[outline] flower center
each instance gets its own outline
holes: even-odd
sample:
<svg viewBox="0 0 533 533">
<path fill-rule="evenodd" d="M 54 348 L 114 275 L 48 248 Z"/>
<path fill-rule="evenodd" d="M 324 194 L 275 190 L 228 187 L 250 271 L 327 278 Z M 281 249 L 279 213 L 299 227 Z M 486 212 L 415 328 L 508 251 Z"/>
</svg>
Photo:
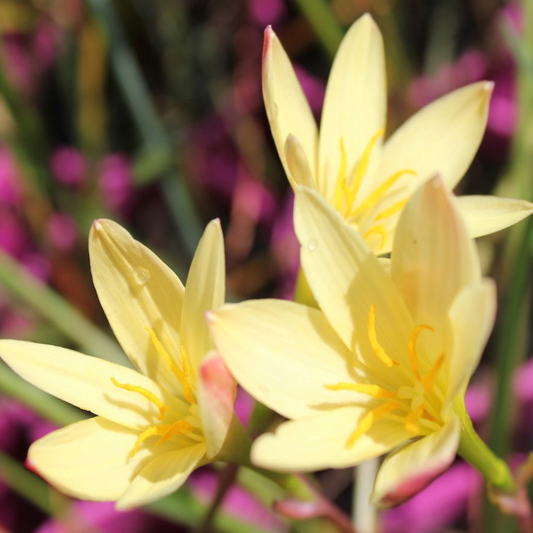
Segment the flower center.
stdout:
<svg viewBox="0 0 533 533">
<path fill-rule="evenodd" d="M 445 354 L 440 354 L 425 376 L 421 376 L 417 346 L 417 341 L 420 334 L 424 331 L 435 332 L 431 326 L 424 324 L 420 324 L 414 327 L 410 334 L 407 345 L 407 353 L 410 365 L 406 368 L 390 357 L 378 340 L 376 329 L 376 309 L 374 304 L 370 306 L 367 323 L 368 339 L 375 355 L 388 368 L 397 368 L 396 372 L 400 371 L 406 379 L 406 384 L 399 386 L 395 392 L 371 383 L 340 383 L 323 386 L 330 390 L 352 391 L 364 394 L 383 403 L 372 409 L 363 416 L 355 430 L 351 434 L 346 443 L 347 448 L 352 447 L 359 438 L 369 431 L 376 420 L 386 417 L 403 422 L 406 428 L 413 436 L 426 434 L 440 427 L 441 418 L 439 412 L 439 408 L 442 403 L 442 396 L 439 390 L 435 388 L 435 380 L 445 360 Z"/>
<path fill-rule="evenodd" d="M 190 402 L 189 413 L 186 419 L 178 420 L 168 424 L 151 425 L 139 435 L 130 453 L 130 457 L 134 457 L 143 441 L 158 435 L 159 438 L 155 445 L 156 447 L 178 435 L 184 435 L 196 441 L 203 441 L 201 428 L 198 422 L 199 418 L 198 409 L 193 392 L 193 385 L 188 358 L 183 346 L 181 346 L 181 368 L 177 365 L 152 329 L 144 328 L 149 332 L 152 343 L 161 357 L 178 380 L 183 389 L 184 396 Z M 159 412 L 157 420 L 162 421 L 165 417 L 167 409 L 163 402 L 157 395 L 138 385 L 120 383 L 112 376 L 111 381 L 116 387 L 139 394 L 157 407 Z"/>
<path fill-rule="evenodd" d="M 392 186 L 405 174 L 416 175 L 416 172 L 410 169 L 403 169 L 395 172 L 374 189 L 361 202 L 356 202 L 362 182 L 368 170 L 372 153 L 376 143 L 384 134 L 383 127 L 370 139 L 354 169 L 350 177 L 347 172 L 347 156 L 343 138 L 341 136 L 340 143 L 341 159 L 333 201 L 334 208 L 341 213 L 347 222 L 359 224 L 386 195 Z M 408 199 L 405 198 L 390 205 L 375 215 L 369 228 L 363 236 L 366 240 L 373 235 L 377 235 L 381 238 L 379 250 L 385 246 L 387 239 L 387 232 L 385 226 L 379 222 L 399 212 L 405 205 Z"/>
</svg>

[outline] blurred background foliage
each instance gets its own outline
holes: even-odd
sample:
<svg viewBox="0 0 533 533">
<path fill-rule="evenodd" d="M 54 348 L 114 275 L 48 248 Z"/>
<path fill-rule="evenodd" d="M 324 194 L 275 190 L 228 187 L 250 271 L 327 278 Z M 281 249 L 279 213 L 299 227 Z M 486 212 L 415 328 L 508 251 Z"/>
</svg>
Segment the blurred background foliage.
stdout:
<svg viewBox="0 0 533 533">
<path fill-rule="evenodd" d="M 387 135 L 418 109 L 451 90 L 482 79 L 495 80 L 487 131 L 477 156 L 461 186 L 461 193 L 498 194 L 532 200 L 533 8 L 527 0 L 522 5 L 494 0 L 134 0 L 0 0 L 0 335 L 64 345 L 121 363 L 125 357 L 114 341 L 92 286 L 86 241 L 93 218 L 108 217 L 117 220 L 168 262 L 183 280 L 205 222 L 219 216 L 224 227 L 230 300 L 271 296 L 291 299 L 298 267 L 298 245 L 292 229 L 292 197 L 269 132 L 261 94 L 262 33 L 266 25 L 272 25 L 292 60 L 314 113 L 319 117 L 331 60 L 347 27 L 363 13 L 371 12 L 383 32 L 387 57 L 389 104 Z M 193 475 L 186 487 L 144 512 L 114 513 L 112 504 L 74 502 L 56 492 L 22 466 L 28 445 L 54 427 L 82 418 L 86 415 L 35 390 L 0 365 L 0 532 L 108 532 L 189 531 L 337 531 L 329 522 L 313 519 L 291 522 L 271 512 L 270 505 L 283 494 L 250 474 L 241 471 L 210 524 L 203 519 L 217 491 L 217 469 L 207 468 Z M 469 411 L 481 434 L 503 455 L 519 463 L 521 454 L 533 448 L 533 365 L 524 360 L 531 351 L 529 309 L 532 242 L 530 222 L 479 242 L 485 271 L 498 280 L 500 299 L 499 325 L 467 397 Z M 427 533 L 441 531 L 513 531 L 514 521 L 500 517 L 491 505 L 483 501 L 483 483 L 471 468 L 460 462 L 414 499 L 380 517 L 382 532 Z M 351 471 L 329 471 L 317 475 L 324 494 L 350 513 Z M 238 400 L 239 415 L 255 432 L 274 420 L 243 393 Z"/>
</svg>

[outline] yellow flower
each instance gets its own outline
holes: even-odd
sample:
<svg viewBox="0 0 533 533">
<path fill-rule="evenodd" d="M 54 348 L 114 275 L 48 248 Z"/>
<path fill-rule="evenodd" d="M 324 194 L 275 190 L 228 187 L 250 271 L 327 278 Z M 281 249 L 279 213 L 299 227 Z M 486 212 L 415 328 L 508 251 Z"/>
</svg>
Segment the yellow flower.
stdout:
<svg viewBox="0 0 533 533">
<path fill-rule="evenodd" d="M 470 460 L 479 452 L 487 464 L 498 465 L 498 474 L 492 474 L 491 483 L 508 485 L 508 472 L 473 435 L 464 404 L 465 389 L 485 346 L 495 317 L 495 289 L 492 281 L 481 278 L 477 252 L 458 210 L 457 203 L 438 177 L 425 183 L 406 206 L 398 228 L 388 274 L 357 231 L 345 223 L 340 215 L 312 189 L 301 188 L 296 192 L 295 227 L 301 246 L 302 266 L 321 311 L 292 302 L 267 300 L 228 305 L 207 315 L 218 350 L 238 382 L 258 400 L 289 419 L 274 432 L 260 436 L 252 447 L 252 462 L 268 469 L 309 471 L 331 467 L 347 467 L 398 448 L 383 462 L 374 487 L 373 501 L 382 505 L 397 503 L 425 485 L 452 462 L 458 449 Z"/>
<path fill-rule="evenodd" d="M 115 334 L 137 371 L 60 347 L 10 340 L 0 340 L 0 357 L 16 372 L 32 384 L 61 399 L 98 415 L 53 432 L 33 444 L 28 452 L 28 464 L 56 487 L 69 495 L 88 500 L 117 501 L 117 508 L 126 509 L 161 498 L 179 488 L 195 468 L 220 456 L 233 416 L 235 383 L 217 353 L 204 318 L 204 313 L 223 304 L 225 277 L 223 239 L 219 222 L 214 220 L 207 226 L 193 260 L 185 289 L 177 277 L 159 258 L 116 223 L 99 219 L 93 223 L 89 244 L 92 275 L 99 298 Z"/>
<path fill-rule="evenodd" d="M 469 166 L 481 141 L 486 125 L 489 101 L 493 86 L 492 82 L 480 82 L 457 90 L 429 105 L 410 119 L 383 143 L 386 117 L 386 91 L 385 62 L 382 37 L 371 16 L 367 14 L 354 23 L 342 42 L 333 64 L 326 91 L 319 133 L 313 116 L 288 57 L 272 29 L 266 28 L 263 57 L 263 92 L 266 110 L 277 149 L 292 188 L 302 185 L 315 189 L 354 227 L 358 230 L 377 255 L 391 251 L 398 217 L 407 201 L 418 187 L 436 173 L 440 174 L 449 189 L 455 187 Z M 533 204 L 523 201 L 484 196 L 466 196 L 458 200 L 471 235 L 475 237 L 491 233 L 515 223 L 533 212 Z"/>
</svg>

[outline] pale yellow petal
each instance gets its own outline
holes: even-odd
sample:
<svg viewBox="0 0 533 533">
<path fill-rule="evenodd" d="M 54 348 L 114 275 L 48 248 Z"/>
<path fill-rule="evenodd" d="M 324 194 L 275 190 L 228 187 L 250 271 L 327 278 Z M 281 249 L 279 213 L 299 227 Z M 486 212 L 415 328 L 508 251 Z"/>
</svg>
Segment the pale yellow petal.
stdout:
<svg viewBox="0 0 533 533">
<path fill-rule="evenodd" d="M 335 405 L 353 399 L 357 395 L 325 389 L 325 385 L 350 381 L 349 366 L 350 354 L 320 311 L 292 302 L 277 300 L 247 301 L 237 305 L 228 305 L 209 315 L 209 321 L 219 352 L 239 384 L 258 400 L 272 409 L 289 418 L 308 416 L 327 405 Z"/>
<path fill-rule="evenodd" d="M 265 30 L 264 39 L 262 74 L 263 95 L 267 115 L 277 150 L 292 187 L 295 188 L 297 183 L 302 181 L 301 177 L 292 175 L 286 159 L 284 147 L 289 134 L 294 135 L 300 143 L 313 175 L 316 171 L 318 133 L 316 123 L 311 110 L 289 59 L 278 38 L 270 26 Z"/>
<path fill-rule="evenodd" d="M 251 461 L 258 466 L 279 471 L 313 471 L 329 468 L 343 468 L 355 465 L 365 460 L 384 454 L 411 437 L 403 425 L 385 418 L 377 420 L 368 432 L 360 437 L 353 446 L 348 448 L 346 444 L 360 419 L 368 411 L 358 407 L 346 407 L 329 410 L 314 416 L 283 423 L 272 433 L 263 434 L 252 445 Z"/>
<path fill-rule="evenodd" d="M 453 418 L 440 430 L 401 448 L 386 458 L 378 471 L 371 500 L 376 505 L 382 508 L 400 504 L 426 486 L 437 476 L 447 469 L 454 460 L 459 443 L 460 431 L 460 424 L 457 418 Z"/>
<path fill-rule="evenodd" d="M 420 111 L 399 128 L 383 146 L 381 163 L 376 174 L 376 181 L 380 183 L 399 170 L 410 169 L 418 174 L 411 177 L 410 186 L 406 186 L 406 180 L 391 189 L 391 193 L 401 185 L 405 197 L 409 196 L 425 181 L 438 172 L 451 190 L 463 176 L 472 161 L 482 139 L 486 126 L 490 97 L 493 87 L 492 83 L 483 81 L 457 90 L 437 100 Z"/>
<path fill-rule="evenodd" d="M 205 453 L 205 445 L 203 443 L 197 445 L 165 453 L 155 457 L 138 473 L 121 498 L 117 501 L 116 508 L 120 510 L 125 510 L 152 502 L 170 494 L 182 486 L 190 474 L 197 466 Z"/>
<path fill-rule="evenodd" d="M 533 213 L 533 204 L 524 200 L 478 195 L 480 196 L 462 196 L 457 198 L 461 212 L 465 220 L 468 229 L 472 237 L 478 237 L 492 233 L 511 226 L 527 217 Z"/>
<path fill-rule="evenodd" d="M 440 178 L 433 178 L 422 186 L 406 206 L 399 222 L 392 252 L 392 279 L 403 297 L 416 323 L 428 324 L 439 331 L 445 321 L 449 309 L 458 292 L 464 287 L 480 279 L 480 265 L 474 242 L 468 233 L 453 196 L 447 192 L 446 187 Z"/>
<path fill-rule="evenodd" d="M 204 359 L 201 364 L 198 385 L 198 401 L 204 436 L 205 436 L 207 449 L 206 453 L 208 458 L 212 458 L 220 451 L 225 440 L 234 415 L 234 407 L 237 390 L 236 382 L 224 363 L 221 357 L 216 351 L 211 351 Z"/>
<path fill-rule="evenodd" d="M 358 352 L 368 365 L 383 369 L 369 342 L 368 318 L 371 307 L 375 306 L 377 338 L 387 354 L 394 360 L 407 363 L 406 348 L 409 333 L 413 326 L 412 320 L 388 273 L 384 269 L 355 229 L 344 223 L 339 214 L 326 204 L 320 196 L 310 189 L 301 188 L 296 192 L 295 215 L 295 229 L 301 245 L 301 261 L 307 280 L 316 300 L 332 326 L 350 349 Z"/>
<path fill-rule="evenodd" d="M 177 380 L 154 346 L 146 328 L 152 328 L 170 355 L 179 361 L 179 330 L 184 290 L 179 278 L 149 249 L 137 241 L 121 226 L 109 220 L 99 220 L 94 222 L 89 239 L 89 248 L 93 280 L 99 299 L 116 336 L 129 358 L 143 373 L 169 390 L 176 391 L 182 390 Z"/>
<path fill-rule="evenodd" d="M 28 452 L 28 467 L 36 471 L 55 487 L 68 495 L 86 500 L 109 501 L 117 500 L 127 488 L 135 474 L 146 462 L 149 457 L 146 453 L 139 452 L 132 458 L 128 457 L 137 437 L 137 432 L 96 416 L 95 418 L 78 422 L 53 432 L 32 444 Z"/>
<path fill-rule="evenodd" d="M 448 378 L 448 406 L 458 393 L 465 390 L 470 378 L 477 367 L 482 354 L 493 327 L 496 313 L 496 286 L 492 279 L 484 279 L 479 282 L 466 287 L 457 295 L 449 311 L 450 335 L 448 342 L 447 356 L 449 353 Z"/>
<path fill-rule="evenodd" d="M 182 315 L 180 333 L 183 346 L 188 359 L 192 376 L 196 377 L 201 359 L 213 348 L 214 344 L 205 320 L 205 313 L 220 306 L 224 303 L 225 289 L 225 267 L 223 238 L 220 221 L 217 219 L 210 222 L 206 228 L 198 246 L 190 268 L 187 280 Z"/>
<path fill-rule="evenodd" d="M 304 149 L 296 136 L 290 133 L 285 140 L 285 151 L 286 163 L 295 182 L 295 185 L 304 185 L 312 188 L 316 188 L 315 182 L 313 176 L 313 172 L 310 167 Z"/>
<path fill-rule="evenodd" d="M 59 347 L 15 340 L 0 340 L 0 357 L 18 374 L 27 381 L 46 392 L 78 407 L 130 428 L 142 428 L 153 423 L 159 415 L 159 410 L 154 404 L 138 393 L 125 390 L 114 385 L 110 378 L 115 379 L 118 383 L 138 386 L 155 395 L 166 407 L 166 416 L 178 417 L 186 411 L 185 405 L 153 381 L 134 370 L 94 357 L 84 355 L 74 351 Z"/>
<path fill-rule="evenodd" d="M 379 130 L 385 127 L 386 115 L 386 82 L 384 49 L 381 33 L 370 15 L 366 14 L 357 20 L 348 31 L 341 44 L 334 61 L 327 85 L 320 127 L 319 148 L 319 174 L 317 178 L 318 191 L 329 200 L 333 198 L 341 161 L 340 140 L 343 139 L 347 157 L 347 170 L 350 175 L 370 140 Z M 381 138 L 372 155 L 378 155 Z"/>
</svg>

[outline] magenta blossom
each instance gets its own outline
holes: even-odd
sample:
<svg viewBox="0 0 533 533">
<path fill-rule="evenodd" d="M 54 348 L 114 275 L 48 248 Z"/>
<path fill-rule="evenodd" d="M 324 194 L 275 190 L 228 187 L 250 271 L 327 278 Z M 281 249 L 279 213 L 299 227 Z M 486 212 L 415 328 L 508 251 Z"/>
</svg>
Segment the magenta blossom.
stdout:
<svg viewBox="0 0 533 533">
<path fill-rule="evenodd" d="M 50 159 L 50 169 L 52 174 L 57 181 L 63 185 L 73 187 L 83 185 L 89 174 L 89 167 L 88 162 L 82 152 L 75 148 L 65 146 L 57 149 L 52 155 Z"/>
</svg>

